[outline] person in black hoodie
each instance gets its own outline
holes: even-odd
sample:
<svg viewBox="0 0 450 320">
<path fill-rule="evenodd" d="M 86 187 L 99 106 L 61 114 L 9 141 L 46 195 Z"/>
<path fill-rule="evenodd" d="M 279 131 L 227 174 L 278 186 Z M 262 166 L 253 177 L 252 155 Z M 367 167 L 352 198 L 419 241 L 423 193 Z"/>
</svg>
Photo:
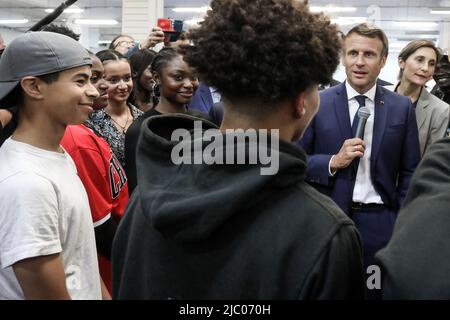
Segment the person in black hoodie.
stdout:
<svg viewBox="0 0 450 320">
<path fill-rule="evenodd" d="M 307 159 L 305 152 L 290 142 L 298 140 L 316 112 L 319 104 L 318 84 L 329 81 L 338 64 L 341 45 L 336 27 L 324 15 L 311 13 L 306 3 L 294 0 L 214 0 L 202 25 L 189 33 L 194 44 L 185 55 L 185 61 L 194 68 L 208 85 L 216 87 L 223 96 L 224 118 L 219 131 L 214 131 L 214 125 L 189 114 L 170 114 L 154 116 L 144 121 L 137 146 L 137 185 L 114 239 L 112 256 L 113 270 L 113 299 L 360 299 L 364 293 L 361 239 L 353 223 L 330 199 L 316 191 L 304 181 Z M 270 154 L 272 171 L 267 171 L 267 161 L 250 161 L 255 154 Z M 248 134 L 256 131 L 258 141 L 272 142 L 256 146 Z M 187 150 L 188 160 L 179 162 L 179 149 Z M 240 165 L 231 165 L 242 154 Z M 212 143 L 217 147 L 208 158 Z"/>
</svg>

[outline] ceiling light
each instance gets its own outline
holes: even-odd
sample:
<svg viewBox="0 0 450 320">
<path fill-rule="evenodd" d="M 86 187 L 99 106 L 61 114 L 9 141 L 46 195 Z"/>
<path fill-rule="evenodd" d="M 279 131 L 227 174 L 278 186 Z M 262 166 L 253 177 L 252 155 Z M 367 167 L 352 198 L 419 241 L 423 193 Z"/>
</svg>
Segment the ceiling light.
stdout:
<svg viewBox="0 0 450 320">
<path fill-rule="evenodd" d="M 68 8 L 63 11 L 65 13 L 80 13 L 84 12 L 84 9 L 75 7 L 73 8 Z M 44 12 L 50 13 L 54 12 L 54 9 L 49 8 L 44 10 L 46 11 Z"/>
<path fill-rule="evenodd" d="M 0 20 L 0 24 L 7 24 L 5 25 L 12 24 L 24 24 L 29 22 L 29 20 L 27 19 L 13 19 L 9 20 Z"/>
<path fill-rule="evenodd" d="M 406 38 L 410 38 L 423 39 L 434 39 L 438 38 L 439 35 L 437 34 L 415 34 L 417 35 L 411 34 L 405 35 Z"/>
<path fill-rule="evenodd" d="M 435 22 L 423 22 L 405 21 L 397 21 L 393 23 L 396 24 L 394 25 L 401 27 L 423 28 L 434 28 L 438 26 L 439 25 Z"/>
<path fill-rule="evenodd" d="M 404 34 L 409 35 L 424 35 L 422 34 L 431 35 L 438 35 L 440 34 L 439 30 L 409 30 L 404 32 L 406 33 Z"/>
<path fill-rule="evenodd" d="M 172 11 L 180 13 L 205 13 L 209 10 L 211 10 L 211 8 L 207 6 L 203 6 L 205 7 L 178 7 L 172 8 Z"/>
<path fill-rule="evenodd" d="M 397 37 L 397 41 L 401 41 L 408 42 L 413 41 L 418 39 L 422 39 L 429 40 L 434 42 L 437 40 L 437 36 L 435 35 L 409 35 L 411 36 Z"/>
<path fill-rule="evenodd" d="M 430 10 L 430 14 L 441 14 L 445 15 L 446 14 L 450 14 L 450 8 L 433 8 Z"/>
<path fill-rule="evenodd" d="M 184 23 L 188 25 L 196 25 L 205 20 L 203 19 L 192 19 L 188 20 L 185 20 Z"/>
<path fill-rule="evenodd" d="M 367 18 L 365 17 L 339 17 L 335 19 L 331 19 L 331 23 L 334 23 L 342 26 L 345 25 L 350 25 L 354 24 L 363 23 L 367 21 Z"/>
<path fill-rule="evenodd" d="M 393 43 L 389 43 L 389 48 L 394 48 L 401 49 L 407 45 L 407 42 L 402 43 L 394 42 Z"/>
<path fill-rule="evenodd" d="M 347 12 L 353 12 L 357 11 L 357 8 L 355 7 L 348 7 L 328 6 L 311 6 L 310 9 L 311 12 L 324 12 L 328 13 Z"/>
<path fill-rule="evenodd" d="M 109 40 L 99 40 L 98 43 L 99 45 L 104 44 L 105 45 L 109 45 L 111 42 L 111 40 L 107 41 Z"/>
<path fill-rule="evenodd" d="M 110 19 L 75 19 L 74 22 L 75 24 L 86 25 L 117 25 L 118 23 L 118 21 Z"/>
</svg>

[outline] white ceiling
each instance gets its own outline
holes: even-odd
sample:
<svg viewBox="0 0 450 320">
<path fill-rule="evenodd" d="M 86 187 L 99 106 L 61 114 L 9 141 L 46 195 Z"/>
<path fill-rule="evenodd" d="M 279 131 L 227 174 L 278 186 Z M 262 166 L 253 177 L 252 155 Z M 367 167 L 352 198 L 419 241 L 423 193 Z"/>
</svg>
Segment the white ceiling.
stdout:
<svg viewBox="0 0 450 320">
<path fill-rule="evenodd" d="M 340 6 L 350 6 L 357 7 L 357 12 L 338 14 L 333 14 L 332 17 L 342 16 L 367 17 L 381 26 L 391 38 L 397 41 L 408 40 L 415 37 L 420 33 L 439 41 L 439 33 L 442 27 L 440 22 L 450 21 L 450 16 L 432 15 L 428 12 L 434 7 L 450 7 L 450 1 L 430 0 L 402 0 L 398 1 L 388 0 L 369 1 L 361 0 L 339 0 L 330 3 Z M 19 26 L 0 26 L 19 31 L 25 31 L 47 14 L 43 9 L 57 7 L 64 0 L 0 0 L 0 19 L 25 18 L 31 20 L 28 24 Z M 93 18 L 114 19 L 120 22 L 122 17 L 122 0 L 79 0 L 74 4 L 86 10 L 81 14 L 83 18 Z M 185 20 L 195 17 L 191 14 L 180 14 L 174 12 L 170 9 L 177 6 L 188 7 L 204 6 L 208 4 L 209 0 L 165 0 L 165 16 L 171 18 Z M 120 33 L 121 24 L 116 27 L 108 26 L 100 29 L 100 39 L 111 39 L 112 35 Z M 417 21 L 416 27 L 405 27 L 399 26 L 393 21 Z M 330 1 L 314 0 L 309 0 L 311 6 L 322 5 L 329 5 Z M 428 28 L 421 27 L 418 23 L 426 21 L 431 22 L 438 22 L 435 26 Z M 63 13 L 55 22 L 62 22 L 69 17 Z M 348 27 L 342 26 L 344 32 Z"/>
<path fill-rule="evenodd" d="M 0 19 L 21 19 L 25 18 L 29 20 L 28 24 L 18 25 L 8 25 L 10 26 L 1 25 L 0 27 L 6 27 L 13 30 L 24 32 L 47 15 L 44 9 L 49 8 L 55 8 L 61 4 L 64 0 L 0 0 Z M 122 0 L 79 0 L 73 5 L 86 9 L 80 16 L 86 18 L 114 19 L 120 22 L 122 18 Z M 114 34 L 119 34 L 121 30 L 121 25 L 119 24 L 116 26 L 108 26 L 101 28 L 102 37 L 107 39 L 112 38 Z M 71 14 L 63 13 L 53 22 L 62 24 L 71 18 Z"/>
<path fill-rule="evenodd" d="M 5 28 L 17 31 L 24 32 L 47 15 L 44 9 L 49 8 L 55 8 L 61 4 L 64 0 L 0 0 L 0 19 L 27 19 L 30 21 L 26 24 L 5 26 L 0 24 L 0 28 Z M 105 40 L 111 39 L 116 35 L 121 33 L 122 5 L 122 0 L 79 0 L 72 6 L 77 6 L 85 10 L 81 15 L 75 17 L 86 18 L 113 19 L 119 21 L 118 26 L 96 26 L 100 31 L 100 39 Z M 170 10 L 174 7 L 194 7 L 207 6 L 210 0 L 165 0 L 165 17 L 169 17 L 174 19 L 185 20 L 196 18 L 193 14 L 185 13 L 177 13 Z M 65 23 L 72 15 L 64 13 L 53 22 L 58 23 Z"/>
<path fill-rule="evenodd" d="M 42 10 L 48 8 L 54 8 L 61 4 L 64 0 L 0 0 L 0 19 L 26 18 L 30 20 L 29 24 L 19 27 L 20 31 L 29 27 L 41 19 L 47 14 Z M 79 0 L 72 6 L 77 6 L 86 10 L 82 13 L 83 18 L 104 18 L 115 19 L 120 21 L 122 17 L 122 0 Z M 165 12 L 166 16 L 176 19 L 186 19 L 190 18 L 190 14 L 182 14 L 173 12 L 171 8 L 179 6 L 184 7 L 198 7 L 208 5 L 209 0 L 165 0 Z M 67 14 L 63 14 L 54 22 L 62 22 L 64 18 L 67 18 Z"/>
</svg>

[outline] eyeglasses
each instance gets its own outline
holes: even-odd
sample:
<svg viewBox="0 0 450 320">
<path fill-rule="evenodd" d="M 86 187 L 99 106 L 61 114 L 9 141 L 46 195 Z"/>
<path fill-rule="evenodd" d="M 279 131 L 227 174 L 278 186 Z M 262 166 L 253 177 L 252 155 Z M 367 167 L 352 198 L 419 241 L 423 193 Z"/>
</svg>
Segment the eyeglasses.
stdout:
<svg viewBox="0 0 450 320">
<path fill-rule="evenodd" d="M 134 41 L 127 41 L 123 40 L 125 41 L 118 41 L 120 42 L 116 43 L 115 48 L 120 47 L 125 47 L 136 44 L 136 42 Z"/>
</svg>

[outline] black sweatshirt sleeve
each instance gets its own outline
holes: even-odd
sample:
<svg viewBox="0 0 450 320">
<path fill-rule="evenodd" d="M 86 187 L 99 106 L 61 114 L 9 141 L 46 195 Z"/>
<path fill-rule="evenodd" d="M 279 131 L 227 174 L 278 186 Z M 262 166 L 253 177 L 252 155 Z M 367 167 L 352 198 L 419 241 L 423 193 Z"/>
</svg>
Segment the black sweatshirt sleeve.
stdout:
<svg viewBox="0 0 450 320">
<path fill-rule="evenodd" d="M 365 286 L 362 252 L 362 246 L 359 234 L 353 224 L 347 224 L 340 227 L 320 256 L 309 276 L 306 285 L 300 294 L 299 298 L 302 299 L 326 300 L 331 299 L 358 299 L 356 300 L 364 299 Z"/>
</svg>

